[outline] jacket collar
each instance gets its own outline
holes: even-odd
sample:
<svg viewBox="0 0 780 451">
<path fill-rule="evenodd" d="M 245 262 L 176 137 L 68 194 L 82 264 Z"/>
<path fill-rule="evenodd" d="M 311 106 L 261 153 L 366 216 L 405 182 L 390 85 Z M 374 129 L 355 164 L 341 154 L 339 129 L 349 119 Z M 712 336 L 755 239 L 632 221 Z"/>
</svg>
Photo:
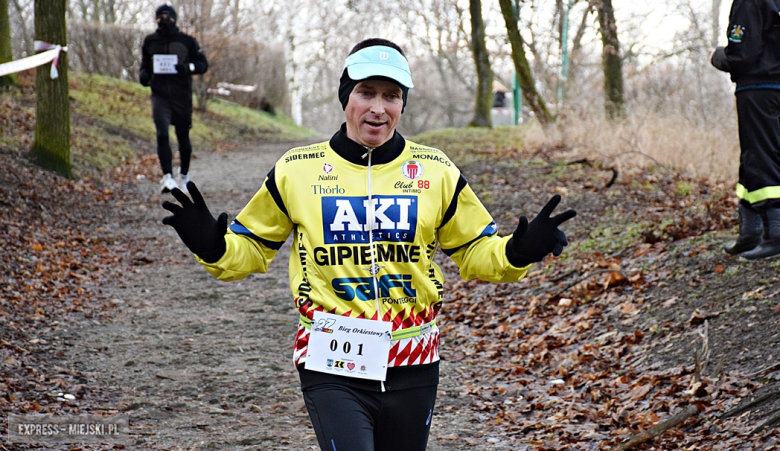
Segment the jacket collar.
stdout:
<svg viewBox="0 0 780 451">
<path fill-rule="evenodd" d="M 367 148 L 347 137 L 346 128 L 346 123 L 343 123 L 339 131 L 334 134 L 329 143 L 331 147 L 339 156 L 356 165 L 367 166 L 368 159 L 361 157 L 367 152 Z M 396 130 L 391 139 L 375 149 L 372 154 L 372 165 L 383 164 L 389 163 L 399 156 L 403 151 L 406 145 L 405 140 Z"/>
<path fill-rule="evenodd" d="M 164 36 L 171 36 L 175 35 L 179 33 L 179 29 L 178 26 L 174 25 L 172 27 L 166 28 L 158 26 L 156 31 L 159 35 Z"/>
</svg>

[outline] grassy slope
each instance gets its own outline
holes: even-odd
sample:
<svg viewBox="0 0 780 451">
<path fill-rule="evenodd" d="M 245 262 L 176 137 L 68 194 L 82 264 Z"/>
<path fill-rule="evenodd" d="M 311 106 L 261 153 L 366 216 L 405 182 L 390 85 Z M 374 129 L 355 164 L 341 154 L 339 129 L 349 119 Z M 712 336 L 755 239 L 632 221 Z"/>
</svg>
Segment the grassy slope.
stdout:
<svg viewBox="0 0 780 451">
<path fill-rule="evenodd" d="M 668 241 L 675 246 L 686 245 L 688 241 L 698 242 L 711 234 L 718 243 L 734 233 L 735 220 L 700 211 L 713 203 L 730 215 L 732 196 L 729 187 L 721 182 L 690 178 L 684 170 L 626 165 L 620 168 L 620 176 L 610 188 L 605 187 L 612 176 L 611 168 L 596 159 L 583 164 L 581 155 L 571 154 L 565 149 L 540 149 L 529 147 L 525 139 L 528 126 L 485 129 L 470 128 L 437 130 L 413 137 L 413 141 L 441 149 L 460 167 L 474 189 L 499 223 L 506 222 L 505 234 L 513 231 L 518 214 L 526 214 L 531 219 L 552 194 L 558 193 L 563 195 L 562 207 L 577 205 L 580 215 L 566 227 L 576 236 L 560 261 L 567 261 L 571 252 L 606 255 L 620 254 L 630 247 L 645 242 Z M 682 231 L 678 225 L 687 214 L 695 216 L 698 222 Z"/>
<path fill-rule="evenodd" d="M 136 83 L 103 76 L 70 73 L 72 149 L 72 161 L 77 175 L 113 166 L 135 154 L 138 150 L 153 151 L 155 131 L 151 117 L 150 90 Z M 277 116 L 220 101 L 210 102 L 207 112 L 195 111 L 193 115 L 193 126 L 190 134 L 194 150 L 228 150 L 244 142 L 298 140 L 313 136 L 314 132 L 296 125 L 288 118 L 282 115 Z M 26 118 L 13 132 L 7 130 L 0 133 L 0 151 L 26 150 L 29 146 L 34 128 L 34 93 L 28 88 L 0 98 L 9 115 Z M 175 135 L 171 129 L 171 138 L 175 143 Z"/>
<path fill-rule="evenodd" d="M 437 148 L 444 151 L 458 165 L 464 164 L 493 155 L 498 156 L 509 151 L 524 148 L 524 136 L 526 127 L 518 127 L 502 126 L 490 129 L 484 128 L 466 128 L 460 129 L 450 128 L 431 131 L 411 138 L 412 141 Z"/>
</svg>

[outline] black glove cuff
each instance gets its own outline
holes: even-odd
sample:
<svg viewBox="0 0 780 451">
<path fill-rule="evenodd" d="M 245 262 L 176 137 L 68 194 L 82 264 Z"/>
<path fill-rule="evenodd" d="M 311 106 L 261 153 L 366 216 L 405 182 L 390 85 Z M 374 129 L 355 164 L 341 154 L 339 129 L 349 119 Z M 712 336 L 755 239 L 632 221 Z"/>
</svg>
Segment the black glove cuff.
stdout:
<svg viewBox="0 0 780 451">
<path fill-rule="evenodd" d="M 730 72 L 731 70 L 730 63 L 725 53 L 725 47 L 717 47 L 713 53 L 710 61 L 713 66 L 718 69 L 725 72 Z"/>
<path fill-rule="evenodd" d="M 508 260 L 510 264 L 516 267 L 524 267 L 539 261 L 515 252 L 513 248 L 513 239 L 511 238 L 507 242 L 505 251 Z"/>
<path fill-rule="evenodd" d="M 208 251 L 203 251 L 195 253 L 197 256 L 205 262 L 210 264 L 215 263 L 221 259 L 226 251 L 226 244 L 224 238 L 218 247 L 212 250 Z"/>
</svg>

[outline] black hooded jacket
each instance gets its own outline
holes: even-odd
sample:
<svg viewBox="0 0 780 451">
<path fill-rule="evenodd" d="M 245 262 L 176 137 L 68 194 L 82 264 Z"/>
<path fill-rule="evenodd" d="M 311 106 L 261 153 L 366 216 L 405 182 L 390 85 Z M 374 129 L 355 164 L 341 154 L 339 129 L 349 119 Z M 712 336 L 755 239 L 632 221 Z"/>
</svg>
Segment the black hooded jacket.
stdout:
<svg viewBox="0 0 780 451">
<path fill-rule="evenodd" d="M 208 62 L 196 39 L 179 31 L 177 27 L 173 26 L 167 29 L 161 27 L 155 32 L 145 37 L 142 48 L 142 59 L 139 76 L 140 83 L 145 86 L 151 86 L 153 95 L 191 104 L 192 88 L 192 79 L 191 74 L 198 74 L 205 73 L 208 68 Z M 153 74 L 153 56 L 158 54 L 177 55 L 180 66 L 177 74 Z M 189 64 L 193 65 L 194 69 L 190 71 Z"/>
<path fill-rule="evenodd" d="M 732 81 L 737 82 L 737 88 L 754 85 L 775 85 L 780 84 L 780 28 L 780 0 L 735 0 L 732 4 L 727 32 L 729 42 L 727 46 L 717 48 L 711 57 L 711 63 L 720 70 L 730 73 Z"/>
</svg>

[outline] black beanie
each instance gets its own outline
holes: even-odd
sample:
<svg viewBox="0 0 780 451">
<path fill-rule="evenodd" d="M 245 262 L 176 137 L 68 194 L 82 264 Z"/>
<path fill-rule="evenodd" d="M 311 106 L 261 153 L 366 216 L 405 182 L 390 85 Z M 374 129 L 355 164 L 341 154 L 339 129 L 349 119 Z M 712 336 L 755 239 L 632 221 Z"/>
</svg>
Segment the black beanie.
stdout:
<svg viewBox="0 0 780 451">
<path fill-rule="evenodd" d="M 168 14 L 175 22 L 177 19 L 177 15 L 175 10 L 171 5 L 165 4 L 160 6 L 159 6 L 156 11 L 156 18 L 161 16 L 163 14 Z"/>
<path fill-rule="evenodd" d="M 355 86 L 364 80 L 354 80 L 350 78 L 347 69 L 344 70 L 340 79 L 340 83 L 338 93 L 338 97 L 344 111 L 348 103 L 349 97 Z M 386 77 L 369 77 L 368 79 L 386 80 L 394 83 L 400 87 L 402 91 L 402 99 L 403 101 L 402 114 L 404 110 L 407 100 L 409 88 L 401 85 L 393 79 Z"/>
</svg>

